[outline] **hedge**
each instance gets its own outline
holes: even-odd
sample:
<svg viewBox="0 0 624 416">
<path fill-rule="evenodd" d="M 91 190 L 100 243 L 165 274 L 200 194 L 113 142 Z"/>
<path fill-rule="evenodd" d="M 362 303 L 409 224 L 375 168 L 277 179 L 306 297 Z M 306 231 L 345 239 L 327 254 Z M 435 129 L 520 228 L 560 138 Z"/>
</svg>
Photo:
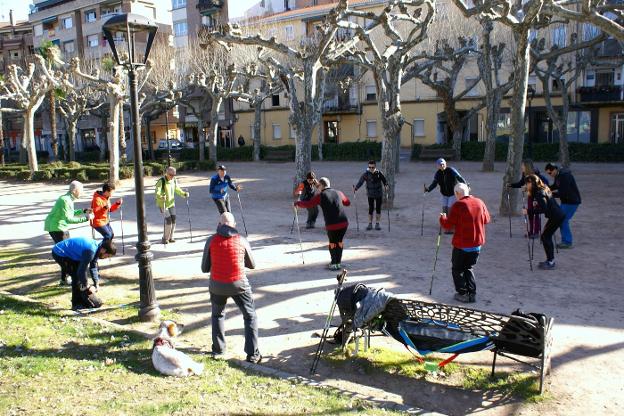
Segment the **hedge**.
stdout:
<svg viewBox="0 0 624 416">
<path fill-rule="evenodd" d="M 569 148 L 570 158 L 572 162 L 624 162 L 624 144 L 602 143 L 569 143 Z M 532 159 L 536 161 L 557 161 L 559 158 L 559 143 L 534 143 L 532 146 Z M 485 148 L 485 142 L 466 142 L 462 144 L 462 160 L 469 161 L 482 161 Z M 507 156 L 508 143 L 496 143 L 495 158 L 496 161 L 505 161 Z M 423 147 L 420 145 L 414 145 L 412 149 L 412 160 L 416 160 Z M 434 145 L 425 147 L 429 148 L 450 148 L 450 145 Z M 529 157 L 528 146 L 525 146 L 523 157 Z"/>
</svg>

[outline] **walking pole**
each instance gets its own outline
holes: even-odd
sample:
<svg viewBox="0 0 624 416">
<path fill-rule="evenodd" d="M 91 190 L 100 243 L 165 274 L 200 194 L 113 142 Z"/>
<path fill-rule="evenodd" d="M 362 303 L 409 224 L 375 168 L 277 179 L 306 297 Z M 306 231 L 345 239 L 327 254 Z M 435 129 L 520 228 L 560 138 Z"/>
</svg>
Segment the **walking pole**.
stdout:
<svg viewBox="0 0 624 416">
<path fill-rule="evenodd" d="M 389 192 L 386 186 L 386 198 L 387 210 L 388 228 L 389 233 L 390 231 L 390 216 L 389 199 Z"/>
<path fill-rule="evenodd" d="M 190 200 L 190 195 L 186 198 L 187 212 L 189 226 L 190 240 L 191 244 L 192 242 L 192 228 L 190 212 L 190 205 L 189 198 Z"/>
<path fill-rule="evenodd" d="M 440 246 L 442 231 L 442 227 L 440 224 L 439 231 L 437 238 L 436 248 L 434 261 L 433 268 L 430 285 L 429 295 L 431 295 L 433 286 L 434 278 L 436 267 L 438 256 Z"/>
<path fill-rule="evenodd" d="M 359 233 L 359 219 L 357 205 L 357 200 L 355 186 L 353 186 L 354 201 L 356 217 L 356 229 Z"/>
<path fill-rule="evenodd" d="M 530 239 L 530 233 L 528 220 L 528 216 L 526 213 L 524 216 L 525 227 L 526 229 L 526 235 L 528 252 L 530 265 L 530 270 L 533 271 L 532 261 L 533 259 L 531 250 Z"/>
<path fill-rule="evenodd" d="M 424 192 L 423 195 L 423 200 L 421 214 L 421 236 L 425 235 L 424 234 L 424 216 L 426 197 L 426 192 Z M 426 183 L 424 186 L 426 190 Z"/>
<path fill-rule="evenodd" d="M 163 216 L 163 238 L 165 237 L 166 229 L 166 204 L 164 200 L 163 203 L 163 208 L 162 212 Z M 168 238 L 164 240 L 164 243 L 165 247 L 167 246 L 168 242 Z"/>
<path fill-rule="evenodd" d="M 302 260 L 302 264 L 305 264 L 305 262 L 303 254 L 302 241 L 301 236 L 299 223 L 298 216 L 297 207 L 295 206 L 293 206 L 295 217 L 296 224 L 298 237 L 300 245 L 300 251 Z"/>
<path fill-rule="evenodd" d="M 511 213 L 510 196 L 510 192 L 511 191 L 507 190 L 507 201 L 508 209 L 509 227 L 509 237 L 512 238 L 512 226 Z"/>
<path fill-rule="evenodd" d="M 123 205 L 121 205 L 119 206 L 120 210 L 120 224 L 121 232 L 122 250 L 122 255 L 125 255 L 124 233 L 123 224 Z"/>
<path fill-rule="evenodd" d="M 290 233 L 292 235 L 294 230 L 295 222 L 295 216 L 293 216 L 293 221 L 291 226 Z"/>
<path fill-rule="evenodd" d="M 328 334 L 336 307 L 338 297 L 342 289 L 343 284 L 346 279 L 347 271 L 346 269 L 343 269 L 341 274 L 337 275 L 338 285 L 335 290 L 334 299 L 333 301 L 323 329 L 322 335 L 316 350 L 311 368 L 310 369 L 310 374 L 314 374 L 321 356 L 324 344 L 327 338 Z"/>
<path fill-rule="evenodd" d="M 241 212 L 241 216 L 243 223 L 246 236 L 248 236 L 248 234 L 245 221 L 244 214 L 239 192 L 237 192 L 237 196 Z"/>
</svg>

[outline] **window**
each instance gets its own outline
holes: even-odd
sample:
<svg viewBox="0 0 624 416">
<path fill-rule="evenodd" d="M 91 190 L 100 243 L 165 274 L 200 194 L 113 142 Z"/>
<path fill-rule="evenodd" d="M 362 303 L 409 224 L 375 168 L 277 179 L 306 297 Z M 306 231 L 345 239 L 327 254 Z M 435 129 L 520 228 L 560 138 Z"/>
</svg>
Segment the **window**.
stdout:
<svg viewBox="0 0 624 416">
<path fill-rule="evenodd" d="M 566 45 L 566 26 L 562 25 L 559 26 L 552 29 L 551 30 L 551 45 L 560 47 L 565 47 Z"/>
<path fill-rule="evenodd" d="M 43 34 L 43 26 L 40 24 L 38 24 L 34 26 L 34 36 L 42 36 Z"/>
<path fill-rule="evenodd" d="M 551 90 L 554 91 L 561 91 L 565 83 L 565 79 L 559 79 L 553 78 L 551 82 Z"/>
<path fill-rule="evenodd" d="M 613 143 L 624 143 L 624 113 L 613 113 L 611 116 L 611 129 L 610 133 L 611 139 Z"/>
<path fill-rule="evenodd" d="M 68 41 L 63 43 L 63 51 L 67 54 L 69 55 L 74 53 L 75 51 L 75 45 L 74 41 Z"/>
<path fill-rule="evenodd" d="M 479 92 L 476 86 L 478 84 L 479 80 L 478 78 L 465 78 L 465 88 L 468 90 L 467 95 L 470 96 L 474 96 L 479 95 Z"/>
<path fill-rule="evenodd" d="M 596 83 L 595 81 L 596 86 L 610 86 L 614 84 L 614 74 L 613 70 L 610 70 L 606 71 L 597 71 L 596 74 Z"/>
<path fill-rule="evenodd" d="M 598 36 L 600 32 L 598 28 L 592 24 L 590 23 L 584 23 L 583 26 L 583 40 L 586 41 L 590 40 Z"/>
<path fill-rule="evenodd" d="M 275 140 L 279 140 L 282 138 L 281 125 L 277 124 L 272 124 L 273 138 Z"/>
<path fill-rule="evenodd" d="M 568 142 L 577 142 L 588 143 L 590 142 L 591 124 L 591 113 L 588 111 L 571 111 L 568 113 L 567 128 L 567 138 Z"/>
<path fill-rule="evenodd" d="M 252 123 L 250 126 L 250 134 L 251 140 L 255 140 L 255 131 L 254 126 Z"/>
<path fill-rule="evenodd" d="M 529 43 L 536 39 L 537 35 L 537 30 L 533 29 L 530 29 L 529 31 L 529 35 L 528 37 Z"/>
<path fill-rule="evenodd" d="M 530 75 L 528 79 L 528 89 L 532 89 L 537 92 L 537 77 L 533 75 Z"/>
<path fill-rule="evenodd" d="M 172 0 L 172 9 L 177 9 L 182 8 L 186 6 L 186 0 Z"/>
<path fill-rule="evenodd" d="M 366 93 L 365 100 L 368 101 L 375 101 L 376 99 L 376 87 L 373 85 L 369 85 L 365 87 L 365 95 Z"/>
<path fill-rule="evenodd" d="M 64 29 L 71 29 L 73 26 L 73 19 L 70 15 L 70 17 L 63 18 L 62 23 L 63 30 Z"/>
<path fill-rule="evenodd" d="M 285 33 L 286 39 L 287 41 L 291 41 L 294 40 L 295 36 L 294 35 L 294 29 L 292 25 L 289 25 L 285 27 Z"/>
<path fill-rule="evenodd" d="M 498 117 L 496 128 L 497 141 L 508 141 L 511 134 L 511 120 L 510 113 L 501 113 Z"/>
<path fill-rule="evenodd" d="M 289 135 L 290 139 L 294 139 L 296 138 L 296 134 L 294 126 L 291 124 L 289 124 Z"/>
<path fill-rule="evenodd" d="M 182 36 L 186 36 L 188 33 L 188 25 L 186 20 L 175 22 L 174 22 L 173 26 L 174 30 L 174 36 L 178 37 Z"/>
<path fill-rule="evenodd" d="M 414 119 L 413 124 L 413 131 L 414 137 L 424 137 L 425 135 L 425 123 L 424 119 Z"/>
<path fill-rule="evenodd" d="M 94 10 L 89 10 L 85 12 L 85 22 L 89 23 L 97 21 L 96 20 L 96 11 Z"/>
<path fill-rule="evenodd" d="M 95 48 L 99 46 L 99 36 L 97 35 L 89 35 L 87 38 L 87 43 L 90 48 Z"/>
<path fill-rule="evenodd" d="M 375 120 L 366 120 L 367 137 L 372 138 L 377 137 L 377 121 Z"/>
<path fill-rule="evenodd" d="M 280 98 L 279 94 L 274 94 L 276 95 L 272 95 L 272 105 L 273 107 L 280 106 Z"/>
</svg>

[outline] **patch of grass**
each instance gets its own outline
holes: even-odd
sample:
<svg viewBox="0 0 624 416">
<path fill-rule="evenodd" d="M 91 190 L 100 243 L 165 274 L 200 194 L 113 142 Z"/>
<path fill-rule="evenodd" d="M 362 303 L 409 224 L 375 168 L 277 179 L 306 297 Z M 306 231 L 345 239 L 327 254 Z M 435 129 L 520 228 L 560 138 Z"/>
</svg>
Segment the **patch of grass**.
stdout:
<svg viewBox="0 0 624 416">
<path fill-rule="evenodd" d="M 151 342 L 132 333 L 112 329 L 78 317 L 68 317 L 59 312 L 46 309 L 43 304 L 24 302 L 0 295 L 0 327 L 4 329 L 0 335 L 0 414 L 57 415 L 65 414 L 186 415 L 225 414 L 296 414 L 337 415 L 356 414 L 376 415 L 397 413 L 370 407 L 369 403 L 350 398 L 330 388 L 314 388 L 290 381 L 261 376 L 241 369 L 225 361 L 216 361 L 191 352 L 191 356 L 206 365 L 204 376 L 184 378 L 169 378 L 157 374 L 151 365 Z"/>
<path fill-rule="evenodd" d="M 394 374 L 417 379 L 423 379 L 461 387 L 470 390 L 493 390 L 511 394 L 526 401 L 535 403 L 548 400 L 553 397 L 547 393 L 539 396 L 539 380 L 534 374 L 520 373 L 496 373 L 494 378 L 490 378 L 490 371 L 486 369 L 461 365 L 452 362 L 438 370 L 437 365 L 443 358 L 428 356 L 422 364 L 414 356 L 406 352 L 374 347 L 365 352 L 361 347 L 357 356 L 353 356 L 354 350 L 354 344 L 349 344 L 345 353 L 338 347 L 323 358 L 336 366 L 352 366 L 357 371 L 372 375 L 380 373 Z"/>
</svg>

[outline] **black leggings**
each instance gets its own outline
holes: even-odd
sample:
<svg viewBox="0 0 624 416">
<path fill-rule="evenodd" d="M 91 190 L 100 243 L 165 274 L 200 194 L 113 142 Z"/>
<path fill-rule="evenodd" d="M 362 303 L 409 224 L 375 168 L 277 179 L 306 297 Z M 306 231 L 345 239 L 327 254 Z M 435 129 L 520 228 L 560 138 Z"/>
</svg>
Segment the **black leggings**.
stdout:
<svg viewBox="0 0 624 416">
<path fill-rule="evenodd" d="M 542 231 L 541 240 L 543 244 L 546 256 L 548 261 L 554 260 L 554 249 L 553 236 L 556 231 L 561 225 L 563 223 L 563 219 L 557 220 L 548 219 L 548 220 Z"/>
<path fill-rule="evenodd" d="M 341 261 L 343 250 L 343 239 L 347 231 L 347 227 L 337 230 L 327 230 L 327 233 L 329 241 L 329 249 L 331 260 L 331 264 L 337 264 L 341 263 Z"/>
<path fill-rule="evenodd" d="M 69 234 L 68 232 L 58 231 L 53 231 L 49 232 L 49 234 L 52 238 L 55 244 L 59 242 L 69 238 Z M 61 269 L 61 279 L 64 281 L 67 275 L 66 271 L 62 268 Z"/>
<path fill-rule="evenodd" d="M 230 202 L 229 198 L 217 199 L 212 198 L 218 208 L 219 214 L 223 214 L 225 212 L 231 212 L 231 209 Z"/>
<path fill-rule="evenodd" d="M 369 213 L 369 215 L 372 215 L 375 210 L 377 214 L 381 214 L 381 211 L 382 197 L 374 198 L 368 197 Z"/>
</svg>

